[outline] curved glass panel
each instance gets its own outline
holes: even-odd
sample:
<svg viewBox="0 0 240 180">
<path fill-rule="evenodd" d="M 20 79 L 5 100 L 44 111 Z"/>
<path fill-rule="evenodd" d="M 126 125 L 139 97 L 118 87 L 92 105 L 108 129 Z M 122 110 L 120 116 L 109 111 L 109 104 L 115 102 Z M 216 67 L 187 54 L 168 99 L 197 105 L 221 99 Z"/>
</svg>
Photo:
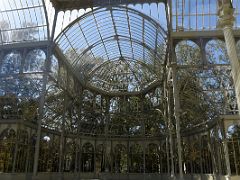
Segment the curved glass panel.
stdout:
<svg viewBox="0 0 240 180">
<path fill-rule="evenodd" d="M 57 44 L 69 63 L 77 73 L 87 81 L 89 86 L 94 86 L 101 89 L 111 91 L 139 91 L 145 88 L 155 80 L 157 80 L 157 73 L 161 72 L 161 65 L 164 63 L 166 51 L 166 34 L 162 27 L 159 24 L 149 17 L 135 10 L 125 7 L 113 7 L 109 8 L 98 8 L 82 16 L 65 29 L 56 40 Z M 119 87 L 115 88 L 110 75 L 119 75 L 118 79 L 115 84 L 125 81 L 124 89 Z M 113 67 L 120 66 L 118 64 L 123 64 L 122 68 L 117 69 Z M 139 71 L 139 66 L 143 67 L 147 66 Z M 130 73 L 132 78 L 126 75 Z M 119 76 L 125 76 L 120 80 Z M 141 65 L 135 62 L 140 62 Z"/>
</svg>

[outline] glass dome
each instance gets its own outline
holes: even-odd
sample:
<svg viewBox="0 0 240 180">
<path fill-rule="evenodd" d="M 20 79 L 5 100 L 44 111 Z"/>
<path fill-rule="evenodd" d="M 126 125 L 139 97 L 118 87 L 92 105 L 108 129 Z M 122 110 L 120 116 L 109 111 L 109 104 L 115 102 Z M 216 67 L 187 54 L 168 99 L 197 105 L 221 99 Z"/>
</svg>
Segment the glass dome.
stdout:
<svg viewBox="0 0 240 180">
<path fill-rule="evenodd" d="M 64 55 L 74 72 L 77 76 L 81 76 L 87 87 L 93 87 L 98 88 L 107 92 L 134 92 L 142 91 L 155 81 L 161 80 L 161 66 L 164 62 L 166 58 L 166 31 L 155 21 L 142 13 L 130 8 L 120 6 L 118 7 L 98 8 L 82 16 L 74 21 L 57 37 L 56 44 Z"/>
</svg>

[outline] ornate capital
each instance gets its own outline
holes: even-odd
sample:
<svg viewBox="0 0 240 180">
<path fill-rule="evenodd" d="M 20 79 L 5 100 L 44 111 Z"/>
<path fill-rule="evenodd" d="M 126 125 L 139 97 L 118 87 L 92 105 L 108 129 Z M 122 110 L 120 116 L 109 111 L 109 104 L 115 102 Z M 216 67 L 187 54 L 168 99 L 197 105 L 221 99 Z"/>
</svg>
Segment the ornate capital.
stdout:
<svg viewBox="0 0 240 180">
<path fill-rule="evenodd" d="M 227 3 L 226 3 L 219 6 L 218 11 L 218 15 L 219 17 L 217 25 L 218 28 L 223 28 L 227 26 L 228 26 L 232 27 L 234 23 L 235 19 L 234 14 L 234 10 L 235 10 L 232 6 L 231 4 Z"/>
</svg>

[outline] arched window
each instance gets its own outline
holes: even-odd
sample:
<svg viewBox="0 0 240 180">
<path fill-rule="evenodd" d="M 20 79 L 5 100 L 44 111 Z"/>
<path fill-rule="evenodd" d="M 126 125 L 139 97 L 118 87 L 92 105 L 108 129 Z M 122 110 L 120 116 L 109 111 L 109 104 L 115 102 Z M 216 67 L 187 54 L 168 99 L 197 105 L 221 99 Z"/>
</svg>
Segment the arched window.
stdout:
<svg viewBox="0 0 240 180">
<path fill-rule="evenodd" d="M 57 60 L 56 56 L 52 56 L 51 63 L 51 74 L 56 80 L 58 76 L 59 65 L 58 62 L 58 58 Z"/>
<path fill-rule="evenodd" d="M 195 139 L 187 139 L 186 142 L 183 143 L 184 159 L 184 169 L 185 173 L 190 173 L 188 174 L 197 173 L 201 173 L 201 148 L 200 143 L 201 145 L 201 140 Z M 209 147 L 207 146 L 206 146 L 207 148 Z"/>
<path fill-rule="evenodd" d="M 212 40 L 207 43 L 205 48 L 206 52 L 207 59 L 210 64 L 229 64 L 229 58 L 228 58 L 226 46 L 224 42 L 220 40 Z"/>
<path fill-rule="evenodd" d="M 115 97 L 111 99 L 110 102 L 110 107 L 109 111 L 115 113 L 113 112 L 118 112 L 120 108 L 119 105 L 119 98 Z"/>
<path fill-rule="evenodd" d="M 19 130 L 18 133 L 18 143 L 19 141 L 18 148 L 16 162 L 15 171 L 18 172 L 25 172 L 26 165 L 27 161 L 27 155 L 28 139 L 28 132 L 25 130 Z"/>
<path fill-rule="evenodd" d="M 127 150 L 126 146 L 125 146 L 121 144 L 117 144 L 114 149 L 114 172 L 117 173 L 126 173 L 128 169 L 127 158 Z"/>
<path fill-rule="evenodd" d="M 151 144 L 148 145 L 146 149 L 146 172 L 149 173 L 155 173 L 160 172 L 160 157 L 159 146 L 156 144 L 151 143 Z"/>
<path fill-rule="evenodd" d="M 1 67 L 1 71 L 0 73 L 3 74 L 7 74 L 7 75 L 19 73 L 21 64 L 21 60 L 22 58 L 20 54 L 21 53 L 16 52 L 12 52 L 8 54 L 4 57 L 3 62 Z"/>
<path fill-rule="evenodd" d="M 75 153 L 74 153 L 76 149 L 76 145 L 71 139 L 67 139 L 66 141 L 64 153 L 64 159 L 63 170 L 66 172 L 73 172 L 75 168 Z"/>
<path fill-rule="evenodd" d="M 12 129 L 5 129 L 0 135 L 0 172 L 11 172 L 12 170 L 14 154 L 16 139 L 16 132 Z"/>
<path fill-rule="evenodd" d="M 82 148 L 82 171 L 85 172 L 93 172 L 94 170 L 94 148 L 92 144 L 90 143 L 85 143 Z"/>
<path fill-rule="evenodd" d="M 83 93 L 83 100 L 84 104 L 88 106 L 93 107 L 93 104 L 95 100 L 94 99 L 94 94 L 88 90 L 84 90 Z"/>
<path fill-rule="evenodd" d="M 143 150 L 142 146 L 138 144 L 135 144 L 130 147 L 130 172 L 135 173 L 142 173 L 144 171 L 143 162 Z"/>
<path fill-rule="evenodd" d="M 61 84 L 61 87 L 64 89 L 68 88 L 67 87 L 67 71 L 65 67 L 61 64 L 59 64 L 58 80 L 59 84 Z"/>
<path fill-rule="evenodd" d="M 99 144 L 96 148 L 96 159 L 95 163 L 97 164 L 95 164 L 96 168 L 96 173 L 99 173 L 104 171 L 104 148 L 103 144 Z"/>
<path fill-rule="evenodd" d="M 4 96 L 5 95 L 5 91 L 2 89 L 0 89 L 0 96 Z"/>
<path fill-rule="evenodd" d="M 151 100 L 154 107 L 159 106 L 162 100 L 162 92 L 161 87 L 160 89 L 159 87 L 155 89 L 155 91 L 154 95 Z"/>
<path fill-rule="evenodd" d="M 233 133 L 237 130 L 237 126 L 235 125 L 231 125 L 227 127 L 227 134 L 230 135 L 235 134 Z"/>
<path fill-rule="evenodd" d="M 48 136 L 46 135 L 42 137 L 40 144 L 40 150 L 39 165 L 38 164 L 39 168 L 39 171 L 42 172 L 46 172 L 48 171 L 48 167 L 50 158 L 50 148 L 51 150 L 50 146 L 51 138 Z"/>
<path fill-rule="evenodd" d="M 46 59 L 46 55 L 44 51 L 39 49 L 35 49 L 31 51 L 27 54 L 27 55 L 25 59 L 24 65 L 23 72 L 39 72 L 43 71 L 44 67 L 44 64 Z"/>
<path fill-rule="evenodd" d="M 159 147 L 160 147 L 159 153 L 160 157 L 160 170 L 159 168 L 160 173 L 167 173 L 169 172 L 168 165 L 170 162 L 167 161 L 170 160 L 166 157 L 168 157 L 168 152 L 169 151 L 166 149 L 170 146 L 168 142 L 164 141 L 162 141 Z M 168 147 L 167 146 L 168 144 Z"/>
<path fill-rule="evenodd" d="M 205 134 L 203 137 L 202 135 L 201 141 L 202 145 L 201 143 L 202 148 L 201 151 L 201 155 L 202 163 L 203 173 L 205 173 L 209 174 L 213 172 L 212 169 L 213 171 L 212 162 L 211 153 L 209 149 L 208 142 L 208 138 Z"/>
<path fill-rule="evenodd" d="M 185 40 L 178 43 L 175 48 L 176 56 L 177 63 L 180 65 L 193 65 L 202 64 L 201 57 L 201 51 L 198 45 L 192 41 L 188 40 Z"/>
<path fill-rule="evenodd" d="M 96 109 L 97 109 L 101 110 L 102 108 L 102 99 L 103 99 L 101 95 L 96 95 L 95 99 Z"/>
</svg>

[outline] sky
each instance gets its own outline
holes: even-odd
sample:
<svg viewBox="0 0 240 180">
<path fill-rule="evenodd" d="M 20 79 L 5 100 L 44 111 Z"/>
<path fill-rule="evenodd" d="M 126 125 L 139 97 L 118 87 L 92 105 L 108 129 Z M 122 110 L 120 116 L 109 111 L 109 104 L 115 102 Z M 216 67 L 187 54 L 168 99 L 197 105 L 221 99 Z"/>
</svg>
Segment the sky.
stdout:
<svg viewBox="0 0 240 180">
<path fill-rule="evenodd" d="M 184 9 L 184 16 L 177 17 L 173 17 L 173 28 L 175 29 L 180 26 L 183 26 L 185 30 L 208 29 L 215 29 L 217 20 L 216 9 L 216 0 L 184 0 L 185 4 L 180 3 L 176 4 L 177 0 L 173 0 L 173 15 L 176 14 L 176 9 Z M 44 9 L 42 8 L 43 2 L 42 0 L 0 0 L 0 22 L 5 20 L 9 22 L 10 26 L 9 28 L 12 29 L 21 28 L 24 22 L 32 22 L 40 26 L 46 26 L 46 21 L 44 15 Z M 152 3 L 154 4 L 134 5 L 129 5 L 129 7 L 133 8 L 142 12 L 148 15 L 157 20 L 164 27 L 166 27 L 165 9 L 163 4 L 156 5 L 158 4 Z M 60 12 L 58 16 L 57 26 L 56 30 L 55 37 L 71 22 L 78 17 L 91 10 L 90 8 L 85 10 L 79 10 L 67 11 L 64 13 Z M 235 8 L 236 18 L 236 23 L 235 27 L 240 27 L 240 0 L 233 0 L 233 4 Z M 51 5 L 50 0 L 43 0 L 46 4 L 50 25 L 53 21 L 54 10 Z M 47 28 L 39 28 L 39 33 L 43 33 Z M 11 11 L 12 9 L 16 9 L 15 11 Z M 33 7 L 28 9 L 27 7 Z M 44 37 L 47 35 L 45 33 Z"/>
</svg>

